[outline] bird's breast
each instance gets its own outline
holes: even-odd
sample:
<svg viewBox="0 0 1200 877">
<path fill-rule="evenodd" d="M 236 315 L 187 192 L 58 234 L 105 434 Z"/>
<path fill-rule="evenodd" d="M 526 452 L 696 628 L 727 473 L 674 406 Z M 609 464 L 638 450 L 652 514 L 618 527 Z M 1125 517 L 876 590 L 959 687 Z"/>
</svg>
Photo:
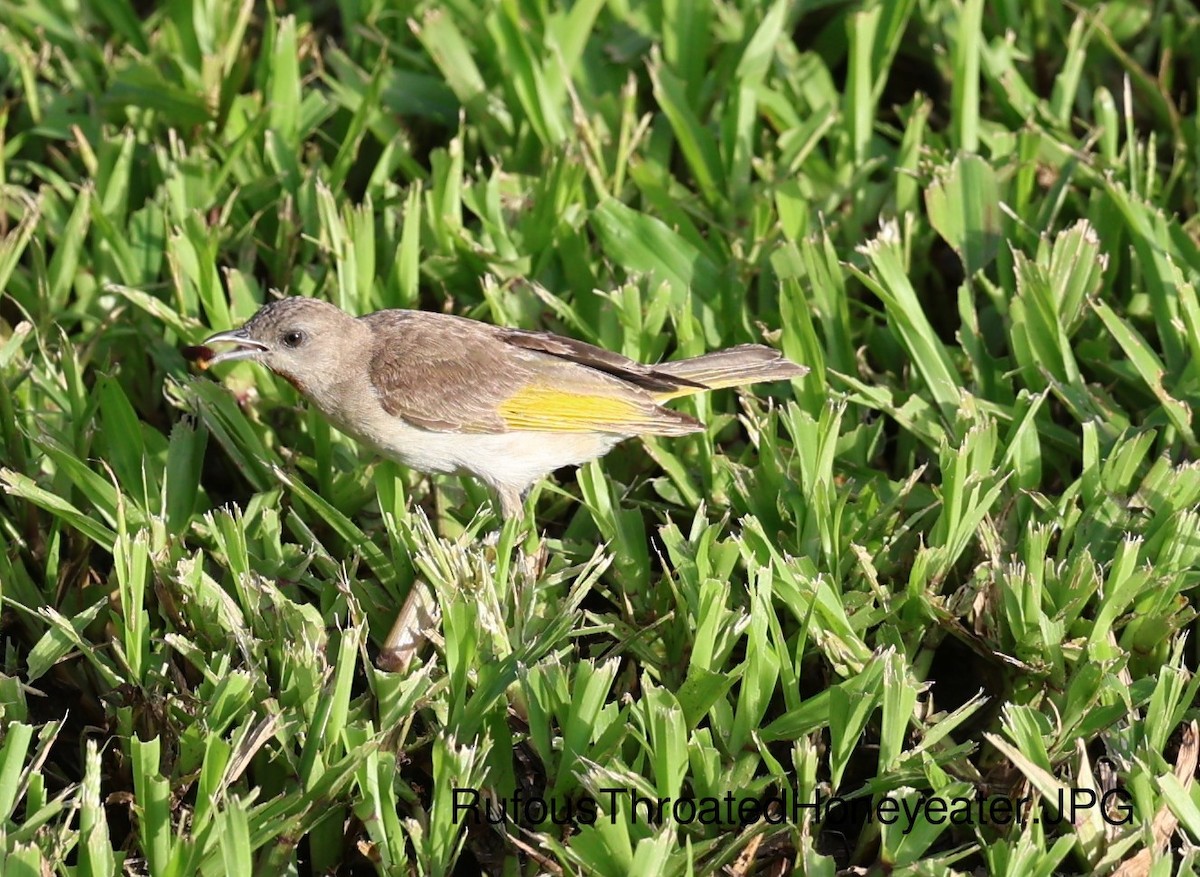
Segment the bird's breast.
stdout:
<svg viewBox="0 0 1200 877">
<path fill-rule="evenodd" d="M 520 489 L 558 468 L 580 464 L 606 453 L 623 436 L 599 433 L 513 431 L 502 433 L 461 433 L 432 431 L 413 426 L 401 418 L 389 414 L 379 405 L 367 409 L 344 405 L 324 412 L 337 428 L 381 455 L 423 472 L 471 474 L 495 486 L 514 486 Z"/>
</svg>

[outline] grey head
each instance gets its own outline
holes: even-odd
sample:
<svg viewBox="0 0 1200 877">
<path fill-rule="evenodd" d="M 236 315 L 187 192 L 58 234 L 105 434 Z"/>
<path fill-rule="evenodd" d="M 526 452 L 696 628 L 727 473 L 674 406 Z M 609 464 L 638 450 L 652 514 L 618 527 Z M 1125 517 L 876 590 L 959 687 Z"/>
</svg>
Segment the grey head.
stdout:
<svg viewBox="0 0 1200 877">
<path fill-rule="evenodd" d="M 229 349 L 219 351 L 206 362 L 209 367 L 223 362 L 246 360 L 258 362 L 292 382 L 302 392 L 309 394 L 333 383 L 365 355 L 363 334 L 369 336 L 370 330 L 359 321 L 330 303 L 305 297 L 288 297 L 266 304 L 240 328 L 213 334 L 202 343 L 207 347 L 230 345 Z"/>
</svg>

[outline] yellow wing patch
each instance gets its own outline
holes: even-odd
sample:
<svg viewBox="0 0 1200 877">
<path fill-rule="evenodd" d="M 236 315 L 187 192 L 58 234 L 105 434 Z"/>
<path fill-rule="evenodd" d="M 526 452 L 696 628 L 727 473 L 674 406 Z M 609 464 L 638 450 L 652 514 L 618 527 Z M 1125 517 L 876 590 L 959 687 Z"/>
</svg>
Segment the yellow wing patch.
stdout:
<svg viewBox="0 0 1200 877">
<path fill-rule="evenodd" d="M 660 427 L 670 415 L 653 407 L 606 395 L 570 393 L 548 387 L 533 385 L 522 389 L 498 406 L 498 413 L 510 429 L 562 432 L 632 432 Z"/>
</svg>

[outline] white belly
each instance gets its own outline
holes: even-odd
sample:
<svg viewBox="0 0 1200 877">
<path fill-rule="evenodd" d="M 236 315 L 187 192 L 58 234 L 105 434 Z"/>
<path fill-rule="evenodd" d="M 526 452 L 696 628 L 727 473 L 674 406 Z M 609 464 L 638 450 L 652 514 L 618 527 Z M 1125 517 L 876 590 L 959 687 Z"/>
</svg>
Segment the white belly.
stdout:
<svg viewBox="0 0 1200 877">
<path fill-rule="evenodd" d="M 385 456 L 422 472 L 471 474 L 497 488 L 505 487 L 521 491 L 557 468 L 581 464 L 604 454 L 626 436 L 587 433 L 517 431 L 501 434 L 471 434 L 437 433 L 413 427 L 394 417 L 386 416 L 373 419 L 367 430 L 354 430 L 341 423 L 337 424 L 342 431 Z"/>
</svg>

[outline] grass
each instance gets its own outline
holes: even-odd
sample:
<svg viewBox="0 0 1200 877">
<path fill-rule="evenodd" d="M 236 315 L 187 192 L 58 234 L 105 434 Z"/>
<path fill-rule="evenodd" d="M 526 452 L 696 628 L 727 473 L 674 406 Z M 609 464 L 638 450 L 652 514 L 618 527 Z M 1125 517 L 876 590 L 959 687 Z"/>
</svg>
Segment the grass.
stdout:
<svg viewBox="0 0 1200 877">
<path fill-rule="evenodd" d="M 932 0 L 877 3 L 621 0 L 277 4 L 0 1 L 0 582 L 4 643 L 0 691 L 0 873 L 22 875 L 811 873 L 1194 874 L 1199 840 L 1196 608 L 1200 577 L 1200 478 L 1194 410 L 1200 402 L 1197 83 L 1200 13 L 1179 0 L 1065 4 Z M 196 377 L 178 350 L 247 318 L 276 291 L 325 298 L 354 313 L 413 306 L 568 334 L 650 362 L 765 339 L 813 370 L 796 382 L 680 402 L 709 429 L 681 439 L 636 441 L 535 491 L 537 528 L 508 527 L 494 540 L 487 494 L 474 482 L 429 478 L 372 458 L 305 406 L 291 386 L 246 363 Z M 443 621 L 405 673 L 378 669 L 378 650 L 414 582 L 436 594 Z M 474 793 L 506 818 L 471 821 L 460 807 Z"/>
</svg>

